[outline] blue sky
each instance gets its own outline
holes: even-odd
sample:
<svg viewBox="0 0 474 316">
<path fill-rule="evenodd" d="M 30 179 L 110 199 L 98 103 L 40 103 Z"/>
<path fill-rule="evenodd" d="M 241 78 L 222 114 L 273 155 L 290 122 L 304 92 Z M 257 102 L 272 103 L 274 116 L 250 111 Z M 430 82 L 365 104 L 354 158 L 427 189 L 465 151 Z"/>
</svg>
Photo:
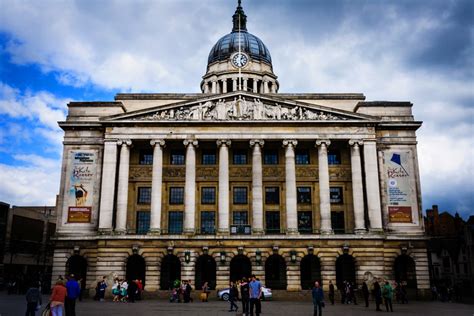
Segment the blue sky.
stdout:
<svg viewBox="0 0 474 316">
<path fill-rule="evenodd" d="M 37 205 L 54 204 L 59 185 L 62 133 L 55 122 L 65 119 L 68 101 L 112 100 L 115 94 L 121 92 L 199 92 L 199 83 L 205 71 L 208 53 L 214 43 L 231 30 L 231 18 L 237 2 L 233 0 L 192 0 L 27 1 L 1 0 L 0 7 L 0 170 L 3 182 L 0 192 L 0 200 L 15 205 Z M 418 151 L 421 175 L 424 210 L 437 203 L 441 210 L 458 211 L 464 218 L 473 213 L 474 188 L 474 2 L 449 0 L 401 1 L 353 0 L 349 1 L 275 0 L 243 0 L 249 31 L 262 39 L 272 54 L 274 70 L 279 77 L 280 92 L 363 92 L 369 100 L 412 101 L 415 119 L 424 121 L 423 127 L 418 131 Z"/>
</svg>

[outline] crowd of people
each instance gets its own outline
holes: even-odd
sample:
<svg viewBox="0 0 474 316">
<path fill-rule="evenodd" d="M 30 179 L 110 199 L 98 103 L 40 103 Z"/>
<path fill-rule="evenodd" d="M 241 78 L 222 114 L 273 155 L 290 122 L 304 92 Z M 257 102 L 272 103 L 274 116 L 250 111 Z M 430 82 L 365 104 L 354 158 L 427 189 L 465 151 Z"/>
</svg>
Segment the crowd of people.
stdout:
<svg viewBox="0 0 474 316">
<path fill-rule="evenodd" d="M 176 279 L 173 283 L 171 288 L 170 301 L 171 302 L 175 302 L 179 303 L 181 302 L 188 303 L 193 301 L 193 298 L 191 296 L 192 289 L 191 280 L 182 280 Z"/>
<path fill-rule="evenodd" d="M 462 290 L 460 285 L 456 284 L 453 286 L 448 286 L 444 284 L 438 285 L 440 286 L 433 285 L 431 288 L 432 299 L 433 301 L 450 302 L 462 302 L 463 300 L 463 290 Z"/>
<path fill-rule="evenodd" d="M 245 277 L 235 282 L 231 281 L 229 289 L 229 312 L 237 312 L 239 308 L 236 302 L 240 300 L 242 304 L 242 313 L 245 315 L 254 315 L 255 310 L 255 315 L 259 316 L 262 310 L 261 305 L 261 301 L 263 298 L 263 287 L 259 279 L 253 274 L 249 279 Z"/>
<path fill-rule="evenodd" d="M 128 302 L 135 303 L 135 301 L 141 300 L 144 287 L 143 283 L 141 279 L 129 280 L 128 282 L 124 279 L 116 278 L 113 283 L 112 288 L 113 302 Z M 105 276 L 103 281 L 98 283 L 96 289 L 96 299 L 100 301 L 104 300 L 105 291 L 108 286 L 105 281 Z"/>
</svg>

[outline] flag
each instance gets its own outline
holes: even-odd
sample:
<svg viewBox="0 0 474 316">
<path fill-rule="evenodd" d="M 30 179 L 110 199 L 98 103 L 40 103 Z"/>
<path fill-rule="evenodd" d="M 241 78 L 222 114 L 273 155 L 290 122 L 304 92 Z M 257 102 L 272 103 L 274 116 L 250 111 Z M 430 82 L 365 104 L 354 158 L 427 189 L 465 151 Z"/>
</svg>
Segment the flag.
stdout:
<svg viewBox="0 0 474 316">
<path fill-rule="evenodd" d="M 409 174 L 403 166 L 401 162 L 401 155 L 396 153 L 393 153 L 392 156 L 391 161 L 395 163 L 396 164 L 397 164 L 404 170 L 407 175 L 409 175 Z"/>
</svg>

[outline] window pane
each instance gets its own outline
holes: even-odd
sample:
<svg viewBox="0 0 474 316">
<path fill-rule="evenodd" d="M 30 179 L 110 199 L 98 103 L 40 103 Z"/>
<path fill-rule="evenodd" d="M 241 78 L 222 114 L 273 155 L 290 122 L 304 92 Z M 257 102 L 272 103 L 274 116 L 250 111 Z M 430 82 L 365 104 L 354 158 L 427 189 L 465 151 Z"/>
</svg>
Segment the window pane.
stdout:
<svg viewBox="0 0 474 316">
<path fill-rule="evenodd" d="M 247 164 L 247 153 L 243 151 L 235 151 L 233 154 L 233 164 L 239 165 L 243 165 Z"/>
<path fill-rule="evenodd" d="M 343 202 L 343 198 L 342 187 L 331 187 L 330 190 L 330 203 L 333 204 L 342 204 Z"/>
<path fill-rule="evenodd" d="M 247 204 L 247 187 L 234 187 L 233 190 L 233 203 L 236 204 Z"/>
<path fill-rule="evenodd" d="M 150 225 L 150 212 L 148 211 L 139 211 L 138 213 L 137 211 L 136 231 L 137 234 L 145 234 L 149 231 Z"/>
<path fill-rule="evenodd" d="M 170 212 L 169 213 L 169 217 L 168 232 L 171 234 L 181 234 L 183 231 L 183 212 L 177 211 L 172 211 Z"/>
<path fill-rule="evenodd" d="M 341 164 L 341 159 L 340 152 L 335 150 L 329 150 L 328 153 L 328 164 L 331 165 L 337 165 Z"/>
<path fill-rule="evenodd" d="M 138 196 L 137 203 L 140 204 L 150 204 L 151 202 L 151 187 L 139 187 L 138 190 Z"/>
<path fill-rule="evenodd" d="M 345 231 L 344 216 L 344 212 L 331 212 L 331 218 L 332 228 L 334 232 L 335 233 L 344 233 Z"/>
<path fill-rule="evenodd" d="M 213 187 L 203 187 L 201 190 L 201 204 L 215 204 L 215 188 Z"/>
<path fill-rule="evenodd" d="M 298 214 L 298 231 L 301 233 L 311 233 L 312 231 L 312 212 L 310 211 L 299 211 Z"/>
<path fill-rule="evenodd" d="M 266 233 L 280 233 L 280 212 L 268 211 L 267 211 L 265 216 L 266 220 Z"/>
<path fill-rule="evenodd" d="M 184 165 L 185 163 L 185 156 L 183 151 L 172 151 L 171 153 L 171 157 L 170 161 L 172 165 Z"/>
<path fill-rule="evenodd" d="M 215 165 L 216 163 L 216 154 L 212 152 L 204 152 L 202 156 L 202 164 L 205 165 Z"/>
<path fill-rule="evenodd" d="M 278 152 L 276 151 L 266 151 L 264 154 L 264 164 L 278 164 Z"/>
<path fill-rule="evenodd" d="M 184 202 L 184 188 L 182 187 L 172 187 L 170 188 L 169 203 L 171 204 L 175 204 L 173 205 L 179 204 L 183 204 Z"/>
<path fill-rule="evenodd" d="M 215 232 L 215 212 L 213 211 L 205 211 L 201 212 L 201 233 L 204 234 L 214 234 Z"/>
<path fill-rule="evenodd" d="M 279 187 L 266 187 L 265 190 L 265 203 L 268 204 L 279 204 Z"/>
<path fill-rule="evenodd" d="M 139 154 L 139 164 L 142 165 L 152 165 L 153 163 L 153 152 L 150 150 L 141 150 Z"/>
<path fill-rule="evenodd" d="M 297 187 L 297 202 L 300 204 L 310 204 L 311 202 L 311 187 Z"/>
<path fill-rule="evenodd" d="M 308 150 L 300 150 L 296 152 L 295 160 L 296 164 L 301 165 L 306 165 L 310 163 L 309 152 Z"/>
<path fill-rule="evenodd" d="M 246 211 L 234 211 L 233 214 L 233 225 L 248 225 L 248 212 Z"/>
</svg>

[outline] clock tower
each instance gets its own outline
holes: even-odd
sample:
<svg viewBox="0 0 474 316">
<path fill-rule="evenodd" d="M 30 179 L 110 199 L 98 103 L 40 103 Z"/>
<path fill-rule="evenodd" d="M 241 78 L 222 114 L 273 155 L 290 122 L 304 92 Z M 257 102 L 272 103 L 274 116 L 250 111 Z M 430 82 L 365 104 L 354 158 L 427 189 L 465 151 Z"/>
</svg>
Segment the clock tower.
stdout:
<svg viewBox="0 0 474 316">
<path fill-rule="evenodd" d="M 233 19 L 233 27 L 231 32 L 218 40 L 211 50 L 208 59 L 207 71 L 201 83 L 201 89 L 203 93 L 210 94 L 222 94 L 237 91 L 245 91 L 258 94 L 278 93 L 279 83 L 276 76 L 273 72 L 272 62 L 269 50 L 261 40 L 256 36 L 248 32 L 247 27 L 247 17 L 244 12 L 239 0 Z"/>
</svg>

